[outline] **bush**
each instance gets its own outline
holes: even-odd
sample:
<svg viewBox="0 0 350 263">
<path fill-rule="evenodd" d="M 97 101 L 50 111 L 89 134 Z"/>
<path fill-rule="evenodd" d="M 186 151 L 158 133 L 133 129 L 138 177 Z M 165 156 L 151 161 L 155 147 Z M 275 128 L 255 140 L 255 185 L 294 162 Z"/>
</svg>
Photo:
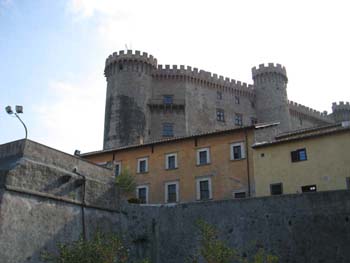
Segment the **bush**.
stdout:
<svg viewBox="0 0 350 263">
<path fill-rule="evenodd" d="M 128 256 L 128 250 L 124 246 L 120 238 L 115 235 L 111 234 L 108 235 L 98 232 L 97 231 L 91 240 L 83 240 L 83 238 L 68 244 L 58 243 L 58 253 L 55 254 L 46 252 L 42 253 L 42 259 L 44 262 L 59 263 L 123 263 L 127 262 Z"/>
<path fill-rule="evenodd" d="M 134 178 L 130 173 L 128 169 L 124 169 L 121 173 L 121 174 L 116 177 L 116 184 L 122 196 L 126 197 L 127 196 L 131 194 L 135 194 L 136 188 L 136 183 Z"/>
<path fill-rule="evenodd" d="M 278 257 L 270 254 L 267 254 L 264 249 L 261 248 L 253 255 L 245 257 L 239 256 L 237 250 L 226 245 L 226 243 L 218 239 L 218 235 L 217 231 L 215 227 L 202 220 L 198 220 L 196 223 L 198 229 L 200 233 L 200 245 L 199 254 L 202 256 L 206 263 L 279 263 Z M 199 263 L 199 255 L 193 255 L 188 258 L 187 262 L 192 263 Z M 250 261 L 249 258 L 253 260 L 254 261 Z"/>
</svg>

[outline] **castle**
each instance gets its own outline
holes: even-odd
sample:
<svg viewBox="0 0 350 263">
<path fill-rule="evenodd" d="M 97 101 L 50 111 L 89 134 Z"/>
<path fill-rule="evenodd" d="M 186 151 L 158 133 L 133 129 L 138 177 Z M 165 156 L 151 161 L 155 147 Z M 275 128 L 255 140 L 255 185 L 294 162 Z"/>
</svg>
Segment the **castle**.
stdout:
<svg viewBox="0 0 350 263">
<path fill-rule="evenodd" d="M 256 123 L 273 122 L 280 122 L 280 131 L 287 131 L 334 123 L 350 119 L 350 107 L 349 102 L 333 103 L 331 115 L 324 112 L 319 112 L 310 108 L 288 100 L 287 91 L 287 84 L 288 80 L 286 70 L 282 65 L 270 63 L 266 65 L 262 64 L 252 69 L 253 84 L 248 84 L 187 66 L 158 65 L 156 58 L 146 53 L 128 50 L 114 53 L 107 58 L 104 71 L 107 81 L 107 87 L 104 134 L 104 150 L 127 145 L 137 144 L 172 137 L 185 136 L 203 132 L 251 125 Z"/>
</svg>

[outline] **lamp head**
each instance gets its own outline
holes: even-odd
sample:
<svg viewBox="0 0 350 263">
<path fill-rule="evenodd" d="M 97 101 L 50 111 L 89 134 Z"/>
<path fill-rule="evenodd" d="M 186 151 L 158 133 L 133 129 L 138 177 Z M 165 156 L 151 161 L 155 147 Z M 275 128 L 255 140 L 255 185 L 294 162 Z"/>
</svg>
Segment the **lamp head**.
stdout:
<svg viewBox="0 0 350 263">
<path fill-rule="evenodd" d="M 13 112 L 11 108 L 11 106 L 6 106 L 8 107 L 5 107 L 6 112 L 9 114 L 13 114 Z"/>
<path fill-rule="evenodd" d="M 17 114 L 23 113 L 23 107 L 24 106 L 16 105 L 15 110 L 16 108 L 16 113 L 19 113 Z"/>
</svg>

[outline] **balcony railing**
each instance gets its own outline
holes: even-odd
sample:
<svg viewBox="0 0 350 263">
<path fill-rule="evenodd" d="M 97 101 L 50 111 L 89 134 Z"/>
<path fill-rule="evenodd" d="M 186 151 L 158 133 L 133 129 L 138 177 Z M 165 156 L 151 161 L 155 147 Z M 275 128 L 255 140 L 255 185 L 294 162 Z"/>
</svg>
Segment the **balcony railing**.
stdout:
<svg viewBox="0 0 350 263">
<path fill-rule="evenodd" d="M 177 99 L 172 99 L 172 101 L 167 101 L 163 99 L 150 99 L 148 102 L 148 106 L 149 106 L 151 110 L 161 109 L 166 110 L 184 110 L 185 106 L 185 100 Z"/>
</svg>

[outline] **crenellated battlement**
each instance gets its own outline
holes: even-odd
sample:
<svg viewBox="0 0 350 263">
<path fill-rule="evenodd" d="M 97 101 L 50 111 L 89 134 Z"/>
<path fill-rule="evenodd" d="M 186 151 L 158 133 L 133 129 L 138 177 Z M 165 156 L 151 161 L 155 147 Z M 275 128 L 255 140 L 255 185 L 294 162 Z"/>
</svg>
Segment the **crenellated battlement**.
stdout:
<svg viewBox="0 0 350 263">
<path fill-rule="evenodd" d="M 190 67 L 192 66 L 179 65 L 181 66 L 175 65 L 158 65 L 156 70 L 154 70 L 153 75 L 154 77 L 159 79 L 164 78 L 184 78 L 192 81 L 199 82 L 204 85 L 208 85 L 213 86 L 226 88 L 239 89 L 248 93 L 249 95 L 254 96 L 254 85 L 246 83 L 232 79 L 213 73 L 195 68 Z"/>
<path fill-rule="evenodd" d="M 105 75 L 107 75 L 106 73 L 108 70 L 110 66 L 114 66 L 120 62 L 138 62 L 147 64 L 155 68 L 157 67 L 157 59 L 155 58 L 151 55 L 145 52 L 138 51 L 128 50 L 126 51 L 122 50 L 118 52 L 115 52 L 106 59 L 105 66 Z"/>
<path fill-rule="evenodd" d="M 333 122 L 332 118 L 324 112 L 321 112 L 303 105 L 301 104 L 299 104 L 293 101 L 288 101 L 289 110 L 297 112 L 304 115 L 318 119 L 326 121 L 328 121 L 331 123 Z"/>
<path fill-rule="evenodd" d="M 260 64 L 257 69 L 257 67 L 253 67 L 252 70 L 252 74 L 254 80 L 258 75 L 264 74 L 275 73 L 283 75 L 286 79 L 287 81 L 287 75 L 286 68 L 280 64 L 268 63 L 267 65 L 263 64 Z"/>
<path fill-rule="evenodd" d="M 333 102 L 332 105 L 332 110 L 333 112 L 338 111 L 344 111 L 342 110 L 350 111 L 350 104 L 349 102 L 345 102 L 341 101 L 339 103 Z"/>
</svg>

